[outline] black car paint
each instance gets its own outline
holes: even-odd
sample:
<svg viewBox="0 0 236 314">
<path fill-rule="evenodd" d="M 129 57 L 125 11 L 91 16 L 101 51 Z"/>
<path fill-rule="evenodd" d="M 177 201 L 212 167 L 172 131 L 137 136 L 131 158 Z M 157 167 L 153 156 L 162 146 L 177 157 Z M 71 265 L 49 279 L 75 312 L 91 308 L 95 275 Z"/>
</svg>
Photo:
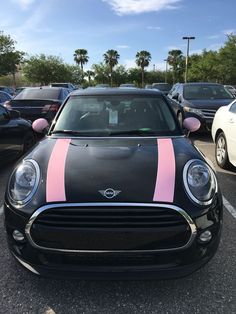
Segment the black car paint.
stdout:
<svg viewBox="0 0 236 314">
<path fill-rule="evenodd" d="M 138 238 L 130 242 L 130 248 L 120 252 L 111 251 L 107 252 L 64 252 L 47 249 L 37 248 L 27 240 L 20 243 L 15 241 L 11 236 L 14 229 L 20 230 L 23 234 L 31 216 L 36 210 L 45 206 L 61 207 L 64 203 L 46 203 L 46 189 L 47 167 L 55 142 L 60 139 L 69 137 L 64 135 L 50 135 L 38 143 L 34 149 L 24 158 L 36 160 L 40 166 L 41 173 L 39 186 L 31 201 L 22 208 L 15 208 L 9 200 L 8 193 L 6 193 L 4 210 L 8 242 L 11 251 L 17 259 L 32 271 L 45 276 L 60 276 L 86 278 L 99 277 L 103 279 L 120 278 L 166 278 L 187 275 L 206 263 L 215 253 L 219 243 L 222 221 L 222 200 L 219 188 L 211 205 L 202 206 L 191 201 L 185 190 L 183 180 L 183 169 L 187 161 L 194 159 L 205 160 L 198 151 L 181 133 L 177 136 L 170 137 L 174 147 L 176 167 L 176 173 L 174 197 L 173 203 L 154 202 L 153 197 L 157 173 L 158 149 L 157 137 L 127 137 L 85 138 L 72 137 L 70 143 L 65 166 L 65 189 L 67 198 L 65 210 L 77 205 L 81 206 L 85 203 L 90 203 L 93 210 L 95 205 L 101 208 L 106 205 L 112 209 L 111 201 L 103 196 L 99 191 L 108 188 L 121 191 L 112 201 L 123 208 L 135 203 L 151 204 L 161 206 L 176 206 L 183 209 L 193 220 L 197 228 L 197 235 L 191 245 L 185 249 L 169 251 L 146 251 L 139 248 Z M 86 237 L 96 244 L 96 239 L 106 239 L 106 245 L 112 247 L 114 241 L 119 241 L 119 247 L 125 247 L 126 243 L 125 237 L 134 236 L 136 231 L 132 228 L 125 231 L 122 239 L 114 228 L 105 228 L 99 227 L 97 231 L 97 238 L 95 230 L 86 229 L 80 230 L 74 229 L 73 238 L 63 238 L 64 243 L 73 242 L 69 245 L 78 245 L 76 239 L 80 237 L 84 243 Z M 207 244 L 199 242 L 198 235 L 207 228 L 212 231 L 212 240 Z M 43 233 L 47 240 L 55 241 L 55 227 L 52 232 L 46 227 Z M 123 91 L 124 94 L 131 93 L 150 94 L 150 91 Z M 58 235 L 64 232 L 63 226 L 57 226 Z M 144 230 L 140 228 L 140 232 L 151 233 L 150 229 Z M 103 91 L 94 91 L 94 93 L 110 93 Z M 152 245 L 150 238 L 145 245 Z M 136 248 L 136 252 L 131 251 Z"/>
<path fill-rule="evenodd" d="M 183 109 L 181 111 L 184 118 L 193 117 L 197 118 L 201 123 L 201 130 L 210 130 L 213 121 L 213 117 L 208 118 L 192 112 L 188 112 L 184 111 L 184 107 L 188 107 L 196 109 L 205 110 L 212 110 L 217 111 L 221 106 L 225 106 L 229 104 L 233 100 L 232 98 L 224 99 L 193 99 L 189 100 L 185 99 L 184 94 L 184 87 L 190 85 L 212 85 L 221 86 L 220 84 L 212 83 L 177 83 L 170 92 L 168 96 L 173 107 L 179 106 Z"/>
<path fill-rule="evenodd" d="M 29 134 L 33 134 L 32 128 L 30 122 L 19 117 L 19 115 L 14 115 L 14 111 L 10 111 L 0 105 L 0 162 L 1 166 L 6 163 L 23 153 L 25 137 L 29 135 Z"/>
<path fill-rule="evenodd" d="M 49 99 L 37 99 L 31 98 L 33 99 L 28 99 L 20 98 L 20 94 L 28 89 L 26 88 L 21 92 L 13 99 L 9 102 L 9 105 L 12 109 L 17 110 L 21 113 L 21 117 L 31 121 L 33 122 L 35 120 L 39 118 L 43 118 L 47 119 L 50 123 L 54 118 L 57 112 L 57 111 L 65 99 L 68 95 L 70 91 L 68 89 L 61 87 L 52 87 L 51 89 L 58 89 L 58 97 L 55 99 L 47 98 Z M 52 106 L 57 106 L 57 110 L 50 110 L 51 105 Z M 29 88 L 30 89 L 37 89 L 35 88 Z M 50 86 L 48 88 L 50 91 Z M 42 88 L 45 90 L 47 88 Z"/>
</svg>

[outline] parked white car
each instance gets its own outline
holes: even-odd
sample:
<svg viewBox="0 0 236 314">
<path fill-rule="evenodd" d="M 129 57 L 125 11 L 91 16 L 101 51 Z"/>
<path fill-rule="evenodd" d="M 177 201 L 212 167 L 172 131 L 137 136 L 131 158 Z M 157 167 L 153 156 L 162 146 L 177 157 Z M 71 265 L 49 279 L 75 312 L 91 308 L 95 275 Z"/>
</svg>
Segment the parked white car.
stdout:
<svg viewBox="0 0 236 314">
<path fill-rule="evenodd" d="M 221 168 L 227 169 L 231 164 L 236 167 L 236 99 L 227 106 L 224 106 L 218 109 L 215 115 L 212 126 L 212 136 L 213 140 L 216 144 L 215 149 L 215 155 L 217 163 Z"/>
</svg>

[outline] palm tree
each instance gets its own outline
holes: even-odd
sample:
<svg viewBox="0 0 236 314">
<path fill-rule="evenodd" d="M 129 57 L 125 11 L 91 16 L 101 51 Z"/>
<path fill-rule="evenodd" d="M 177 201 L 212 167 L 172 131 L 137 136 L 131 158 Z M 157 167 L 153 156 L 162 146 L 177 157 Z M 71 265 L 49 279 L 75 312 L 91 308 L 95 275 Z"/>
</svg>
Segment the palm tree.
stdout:
<svg viewBox="0 0 236 314">
<path fill-rule="evenodd" d="M 184 69 L 184 59 L 182 51 L 177 49 L 175 49 L 168 52 L 168 56 L 167 59 L 169 64 L 172 68 L 173 76 L 173 83 L 174 83 L 181 80 L 183 75 Z"/>
<path fill-rule="evenodd" d="M 88 53 L 86 49 L 77 49 L 76 51 L 75 49 L 74 55 L 74 59 L 76 63 L 80 66 L 82 73 L 82 78 L 83 76 L 83 65 L 87 63 L 89 59 Z"/>
<path fill-rule="evenodd" d="M 107 51 L 103 56 L 104 56 L 104 60 L 107 65 L 109 66 L 110 72 L 110 84 L 112 88 L 112 74 L 114 66 L 118 64 L 118 60 L 120 57 L 120 56 L 116 50 L 111 49 Z"/>
<path fill-rule="evenodd" d="M 151 60 L 151 54 L 147 51 L 139 51 L 141 52 L 137 52 L 136 57 L 136 64 L 141 67 L 142 77 L 142 87 L 144 87 L 144 68 L 148 66 Z"/>
<path fill-rule="evenodd" d="M 93 71 L 89 70 L 85 72 L 85 76 L 87 76 L 88 77 L 89 85 L 91 84 L 91 77 L 94 77 L 95 75 L 95 73 Z"/>
</svg>

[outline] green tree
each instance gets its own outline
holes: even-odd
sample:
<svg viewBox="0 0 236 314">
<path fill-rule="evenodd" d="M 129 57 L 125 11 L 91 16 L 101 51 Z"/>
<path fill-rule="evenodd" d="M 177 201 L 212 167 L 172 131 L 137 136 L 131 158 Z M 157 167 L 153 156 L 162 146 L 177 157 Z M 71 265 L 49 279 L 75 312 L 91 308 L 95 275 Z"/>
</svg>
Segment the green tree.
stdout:
<svg viewBox="0 0 236 314">
<path fill-rule="evenodd" d="M 221 79 L 222 83 L 229 84 L 236 84 L 236 35 L 232 34 L 228 34 L 230 35 L 227 35 L 227 40 L 225 44 L 219 51 L 219 66 L 221 75 Z"/>
<path fill-rule="evenodd" d="M 100 84 L 100 83 L 104 84 L 105 83 L 109 83 L 109 69 L 108 65 L 105 64 L 101 62 L 100 63 L 92 65 L 92 69 L 94 72 L 95 83 Z"/>
<path fill-rule="evenodd" d="M 144 68 L 148 66 L 151 60 L 151 54 L 147 51 L 143 51 L 145 50 L 138 52 L 137 51 L 136 58 L 136 63 L 141 69 L 142 85 L 143 88 L 144 86 Z"/>
<path fill-rule="evenodd" d="M 112 87 L 113 81 L 113 68 L 118 64 L 118 60 L 120 57 L 120 56 L 116 50 L 110 49 L 111 50 L 107 50 L 107 52 L 103 55 L 105 63 L 106 64 L 109 66 L 110 73 L 110 84 Z"/>
<path fill-rule="evenodd" d="M 96 76 L 95 75 L 95 73 L 93 71 L 89 70 L 88 69 L 85 73 L 85 75 L 88 79 L 89 87 L 91 85 L 91 81 L 92 77 Z"/>
<path fill-rule="evenodd" d="M 173 77 L 173 83 L 180 82 L 183 80 L 184 66 L 184 59 L 183 52 L 180 50 L 179 50 L 175 49 L 177 50 L 172 50 L 168 52 L 168 56 L 167 58 L 168 62 L 172 69 Z"/>
<path fill-rule="evenodd" d="M 214 51 L 209 51 L 203 50 L 202 54 L 199 55 L 197 54 L 192 55 L 189 60 L 190 67 L 188 75 L 190 81 L 205 81 L 205 82 L 209 81 L 213 81 L 215 82 L 219 81 L 220 77 L 219 60 L 219 56 L 218 52 Z"/>
<path fill-rule="evenodd" d="M 16 86 L 16 81 L 15 76 L 21 63 L 23 62 L 25 53 L 21 51 L 17 51 L 15 48 L 15 41 L 8 35 L 4 35 L 4 34 L 1 30 L 0 35 L 0 76 L 6 75 L 8 74 L 12 74 L 13 78 L 13 85 Z"/>
<path fill-rule="evenodd" d="M 113 81 L 115 86 L 118 86 L 123 83 L 127 83 L 128 81 L 128 74 L 126 68 L 122 65 L 118 65 L 118 67 L 117 65 L 113 71 Z"/>
<path fill-rule="evenodd" d="M 47 85 L 52 82 L 61 81 L 63 82 L 70 81 L 71 77 L 71 72 L 69 68 L 63 62 L 59 57 L 55 56 L 47 56 L 43 54 L 39 54 L 41 55 L 32 56 L 26 63 L 23 68 L 23 72 L 26 77 L 30 82 L 35 83 L 39 83 L 42 85 Z"/>
<path fill-rule="evenodd" d="M 82 73 L 82 77 L 83 75 L 83 71 L 84 73 L 83 67 L 88 61 L 89 60 L 88 51 L 85 49 L 76 49 L 74 53 L 74 59 L 76 63 L 80 66 Z"/>
</svg>

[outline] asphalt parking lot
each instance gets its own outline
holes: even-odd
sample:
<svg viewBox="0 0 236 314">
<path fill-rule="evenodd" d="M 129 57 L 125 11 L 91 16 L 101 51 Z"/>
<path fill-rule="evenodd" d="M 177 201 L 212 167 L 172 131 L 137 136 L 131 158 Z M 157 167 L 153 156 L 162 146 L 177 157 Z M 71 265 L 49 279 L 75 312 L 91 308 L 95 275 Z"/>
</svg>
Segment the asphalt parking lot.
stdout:
<svg viewBox="0 0 236 314">
<path fill-rule="evenodd" d="M 3 221 L 3 215 L 0 214 L 0 292 L 0 313 L 20 314 L 25 313 L 45 313 L 49 314 L 74 313 L 189 313 L 218 313 L 231 314 L 236 313 L 236 247 L 235 243 L 236 225 L 236 219 L 230 209 L 236 208 L 235 188 L 236 184 L 236 170 L 224 171 L 216 166 L 214 159 L 214 145 L 209 136 L 204 135 L 192 136 L 195 145 L 215 164 L 220 186 L 225 199 L 224 224 L 221 243 L 218 251 L 214 258 L 204 267 L 186 278 L 164 281 L 151 280 L 147 281 L 84 281 L 56 280 L 39 278 L 21 268 L 12 258 L 8 252 L 4 234 Z M 0 207 L 2 204 L 6 181 L 13 165 L 11 164 L 0 171 Z"/>
</svg>

